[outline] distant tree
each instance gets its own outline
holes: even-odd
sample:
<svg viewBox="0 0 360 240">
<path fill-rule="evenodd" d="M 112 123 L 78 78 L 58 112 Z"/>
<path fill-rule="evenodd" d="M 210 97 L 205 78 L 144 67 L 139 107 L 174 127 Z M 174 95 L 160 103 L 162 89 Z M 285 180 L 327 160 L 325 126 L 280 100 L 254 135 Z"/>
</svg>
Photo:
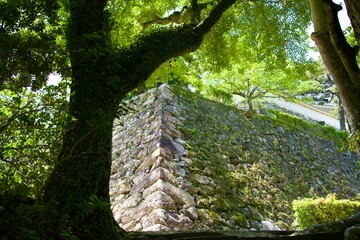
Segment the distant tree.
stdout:
<svg viewBox="0 0 360 240">
<path fill-rule="evenodd" d="M 254 100 L 261 100 L 267 98 L 285 98 L 289 100 L 294 100 L 301 93 L 320 88 L 317 82 L 310 79 L 303 73 L 301 74 L 297 72 L 289 65 L 287 69 L 281 70 L 277 70 L 272 68 L 268 69 L 264 63 L 254 63 L 241 61 L 242 65 L 234 63 L 230 70 L 224 70 L 217 74 L 210 75 L 204 80 L 205 84 L 204 85 L 211 89 L 216 88 L 220 91 L 225 92 L 221 95 L 228 99 L 228 94 L 240 96 L 247 105 L 249 112 L 254 110 L 253 104 Z M 210 96 L 215 91 L 213 90 L 209 92 Z"/>
</svg>

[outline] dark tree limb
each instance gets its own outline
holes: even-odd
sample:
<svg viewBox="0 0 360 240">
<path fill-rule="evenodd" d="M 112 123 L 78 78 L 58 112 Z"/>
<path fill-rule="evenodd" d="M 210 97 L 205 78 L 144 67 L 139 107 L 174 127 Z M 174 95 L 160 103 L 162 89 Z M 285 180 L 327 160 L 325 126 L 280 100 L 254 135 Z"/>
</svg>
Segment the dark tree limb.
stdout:
<svg viewBox="0 0 360 240">
<path fill-rule="evenodd" d="M 201 20 L 201 14 L 202 10 L 206 9 L 208 6 L 213 4 L 213 2 L 208 2 L 199 4 L 197 0 L 192 0 L 190 6 L 185 6 L 179 11 L 174 11 L 169 15 L 165 17 L 161 17 L 157 16 L 153 19 L 142 24 L 143 26 L 143 30 L 145 30 L 150 26 L 154 24 L 165 25 L 170 25 L 172 28 L 173 24 L 198 24 Z"/>
<path fill-rule="evenodd" d="M 123 94 L 128 92 L 145 81 L 155 69 L 159 67 L 162 63 L 171 58 L 192 52 L 199 48 L 205 35 L 217 22 L 225 11 L 235 3 L 235 0 L 222 0 L 214 7 L 207 18 L 200 25 L 186 25 L 176 28 L 152 33 L 144 37 L 132 46 L 128 51 L 122 53 L 117 57 L 120 59 L 123 70 L 127 71 L 126 73 L 122 72 L 123 77 L 118 84 L 118 88 L 120 87 Z M 132 66 L 137 66 L 132 72 L 127 70 L 135 67 Z M 123 61 L 125 54 L 126 56 L 126 62 Z"/>
<path fill-rule="evenodd" d="M 355 88 L 360 91 L 360 70 L 357 64 L 356 60 L 357 50 L 351 47 L 348 43 L 341 28 L 337 14 L 343 8 L 339 5 L 330 0 L 324 0 L 325 4 L 324 7 L 326 15 L 328 27 L 329 27 L 329 32 L 331 40 L 343 63 Z"/>
<path fill-rule="evenodd" d="M 358 67 L 353 65 L 354 58 L 354 54 L 347 55 L 349 48 L 348 44 L 344 42 L 344 38 L 343 34 L 339 32 L 339 26 L 338 19 L 336 14 L 339 9 L 339 5 L 334 5 L 331 0 L 326 0 L 320 1 L 314 0 L 310 0 L 311 9 L 314 26 L 314 33 L 311 34 L 311 38 L 315 43 L 323 60 L 333 79 L 340 95 L 345 110 L 347 114 L 352 133 L 359 133 L 360 129 L 360 87 L 359 82 Z"/>
<path fill-rule="evenodd" d="M 210 30 L 216 23 L 220 18 L 225 11 L 233 5 L 236 1 L 234 0 L 223 0 L 219 2 L 210 13 L 208 17 L 203 21 L 201 25 L 198 26 L 196 32 L 197 30 L 198 34 L 204 35 L 208 32 L 210 31 Z"/>
</svg>

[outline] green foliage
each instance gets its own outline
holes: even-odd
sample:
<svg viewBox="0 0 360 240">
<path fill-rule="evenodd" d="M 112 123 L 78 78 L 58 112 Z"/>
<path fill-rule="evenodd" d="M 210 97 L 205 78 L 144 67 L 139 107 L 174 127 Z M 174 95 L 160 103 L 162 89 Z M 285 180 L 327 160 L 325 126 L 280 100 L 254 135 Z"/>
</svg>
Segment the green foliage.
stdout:
<svg viewBox="0 0 360 240">
<path fill-rule="evenodd" d="M 293 201 L 293 208 L 295 215 L 296 221 L 300 229 L 304 229 L 312 225 L 316 224 L 327 223 L 339 220 L 343 220 L 353 214 L 360 205 L 360 201 L 342 200 L 337 200 L 335 194 L 330 194 L 325 198 L 319 198 L 315 199 L 311 198 L 307 198 Z"/>
<path fill-rule="evenodd" d="M 48 86 L 34 92 L 22 87 L 19 91 L 4 90 L 0 92 L 0 183 L 0 193 L 16 192 L 17 194 L 33 196 L 39 194 L 42 185 L 55 163 L 62 142 L 61 138 L 63 133 L 67 114 L 67 106 L 66 95 L 67 83 L 61 83 L 57 86 Z"/>
<path fill-rule="evenodd" d="M 341 144 L 347 144 L 349 134 L 345 131 L 339 131 L 333 127 L 329 126 L 323 126 L 320 124 L 313 122 L 309 122 L 292 115 L 282 112 L 278 110 L 268 110 L 269 113 L 273 118 L 278 125 L 285 126 L 298 130 L 305 131 L 310 134 L 313 134 L 320 137 L 339 142 Z"/>
<path fill-rule="evenodd" d="M 129 1 L 109 1 L 107 8 L 111 15 L 112 27 L 111 32 L 111 36 L 114 43 L 115 44 L 122 47 L 128 46 L 137 40 L 138 37 L 144 33 L 142 25 L 144 23 L 152 20 L 159 16 L 160 17 L 164 16 L 170 12 L 177 9 L 181 9 L 186 3 L 186 1 L 162 1 L 150 0 L 146 1 L 140 0 L 133 1 L 134 0 Z M 160 27 L 155 25 L 152 30 Z"/>
<path fill-rule="evenodd" d="M 233 101 L 233 95 L 230 93 L 221 88 L 215 86 L 209 85 L 205 87 L 204 91 L 202 91 L 203 94 L 210 99 L 227 104 L 231 104 Z"/>
<path fill-rule="evenodd" d="M 254 63 L 265 62 L 265 64 L 276 69 L 285 68 L 288 62 L 305 63 L 309 40 L 305 30 L 309 27 L 310 19 L 309 8 L 306 1 L 299 2 L 295 5 L 290 5 L 280 1 L 247 1 L 240 2 L 227 12 L 220 20 L 216 28 L 207 35 L 203 45 L 196 54 L 203 62 L 203 69 L 207 71 L 219 71 L 232 66 L 233 62 L 240 64 L 244 63 L 238 58 L 248 59 L 247 61 Z"/>
<path fill-rule="evenodd" d="M 309 15 L 304 16 L 304 12 L 309 12 L 307 2 L 302 2 L 292 6 L 279 2 L 245 2 L 240 6 L 236 6 L 228 10 L 220 20 L 215 28 L 206 36 L 200 49 L 194 53 L 165 62 L 152 74 L 146 84 L 147 87 L 152 87 L 161 82 L 176 82 L 182 84 L 190 84 L 200 91 L 204 90 L 211 96 L 215 92 L 202 85 L 211 85 L 213 89 L 217 88 L 230 92 L 221 81 L 233 78 L 230 82 L 240 82 L 246 78 L 249 72 L 253 73 L 251 85 L 268 93 L 274 93 L 292 95 L 297 86 L 307 88 L 308 84 L 302 84 L 303 81 L 308 82 L 303 73 L 310 69 L 312 64 L 305 58 L 309 47 L 309 41 L 306 32 L 310 20 Z M 142 28 L 142 24 L 158 17 L 163 17 L 180 10 L 186 5 L 190 6 L 190 1 L 148 1 L 146 5 L 141 1 L 111 1 L 107 8 L 110 13 L 113 22 L 112 37 L 114 43 L 122 47 L 129 46 L 143 36 L 159 30 L 164 31 L 179 26 L 170 24 L 165 26 L 154 24 L 145 32 Z M 242 73 L 233 75 L 233 66 L 241 66 Z M 201 13 L 203 17 L 209 13 L 206 9 Z M 213 76 L 217 73 L 222 73 L 222 77 Z M 265 65 L 266 69 L 259 71 Z"/>
<path fill-rule="evenodd" d="M 49 74 L 55 71 L 63 73 L 68 72 L 67 61 L 67 57 L 64 44 L 60 40 L 64 34 L 64 29 L 60 28 L 62 23 L 61 16 L 58 15 L 59 7 L 57 1 L 43 0 L 32 1 L 18 0 L 8 0 L 0 2 L 0 43 L 0 90 L 6 88 L 14 90 L 18 88 L 31 86 L 34 89 L 38 89 L 45 85 L 47 79 Z"/>
<path fill-rule="evenodd" d="M 276 66 L 266 64 L 266 58 L 272 56 L 265 56 L 263 60 L 256 60 L 257 53 L 254 49 L 250 49 L 237 40 L 236 44 L 240 46 L 236 48 L 242 48 L 247 50 L 247 55 L 241 55 L 234 57 L 230 63 L 231 67 L 226 68 L 218 72 L 210 72 L 203 77 L 205 89 L 211 89 L 205 93 L 211 96 L 213 87 L 220 91 L 235 95 L 240 97 L 250 110 L 253 110 L 253 102 L 271 97 L 277 97 L 290 99 L 294 99 L 300 94 L 307 91 L 314 90 L 319 88 L 319 83 L 309 78 L 305 71 L 312 71 L 312 69 L 307 67 L 307 62 L 302 63 L 304 69 L 299 69 L 300 65 L 289 62 L 285 64 L 281 62 Z"/>
<path fill-rule="evenodd" d="M 184 59 L 180 57 L 181 58 L 177 58 L 169 59 L 171 60 L 165 62 L 157 69 L 151 75 L 146 82 L 146 86 L 149 87 L 153 87 L 161 83 L 177 84 L 182 85 L 184 84 L 186 76 L 185 74 L 186 72 Z"/>
</svg>

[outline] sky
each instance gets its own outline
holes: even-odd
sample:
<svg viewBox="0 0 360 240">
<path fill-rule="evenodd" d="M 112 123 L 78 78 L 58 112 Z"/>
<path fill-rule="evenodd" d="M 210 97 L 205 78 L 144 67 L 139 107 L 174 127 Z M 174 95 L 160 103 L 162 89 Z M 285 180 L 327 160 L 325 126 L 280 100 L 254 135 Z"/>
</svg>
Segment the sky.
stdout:
<svg viewBox="0 0 360 240">
<path fill-rule="evenodd" d="M 347 28 L 350 24 L 350 19 L 348 17 L 345 4 L 343 0 L 333 0 L 335 3 L 340 4 L 343 6 L 343 10 L 339 12 L 339 17 L 340 23 L 343 29 Z"/>
</svg>

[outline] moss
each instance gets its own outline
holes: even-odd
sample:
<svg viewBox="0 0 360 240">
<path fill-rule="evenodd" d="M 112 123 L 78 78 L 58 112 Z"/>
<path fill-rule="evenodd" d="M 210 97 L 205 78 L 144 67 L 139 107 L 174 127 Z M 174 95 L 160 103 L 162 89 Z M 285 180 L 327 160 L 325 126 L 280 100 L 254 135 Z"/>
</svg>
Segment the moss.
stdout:
<svg viewBox="0 0 360 240">
<path fill-rule="evenodd" d="M 359 189 L 351 186 L 358 186 L 355 177 L 346 174 L 357 166 L 357 158 L 349 153 L 345 155 L 338 152 L 339 147 L 342 140 L 341 133 L 335 132 L 320 125 L 313 125 L 302 120 L 278 113 L 274 116 L 256 115 L 250 119 L 243 117 L 244 111 L 209 100 L 180 88 L 174 87 L 177 102 L 180 107 L 179 111 L 183 112 L 182 121 L 187 129 L 191 131 L 191 137 L 187 139 L 187 149 L 191 149 L 186 157 L 190 158 L 194 161 L 189 167 L 189 177 L 194 186 L 190 190 L 200 196 L 202 211 L 215 213 L 226 222 L 233 222 L 238 226 L 245 226 L 242 216 L 246 216 L 247 220 L 271 219 L 288 229 L 294 218 L 291 206 L 291 202 L 298 197 L 309 197 L 334 192 L 342 196 L 353 197 Z M 197 176 L 206 176 L 209 181 L 201 182 Z M 209 223 L 209 226 L 220 228 Z M 251 209 L 249 214 L 246 209 Z"/>
<path fill-rule="evenodd" d="M 214 209 L 218 212 L 226 212 L 230 211 L 232 207 L 231 205 L 232 205 L 226 197 L 222 195 L 218 194 L 216 196 L 215 194 L 214 203 L 213 201 Z"/>
<path fill-rule="evenodd" d="M 193 131 L 190 129 L 182 127 L 179 127 L 179 129 L 183 136 L 185 140 L 187 140 L 191 138 L 193 134 Z"/>
<path fill-rule="evenodd" d="M 200 209 L 198 210 L 199 214 L 199 220 L 203 222 L 209 221 L 215 224 L 220 224 L 221 222 L 221 218 L 219 214 L 218 214 L 214 211 L 207 209 Z"/>
<path fill-rule="evenodd" d="M 246 225 L 247 221 L 245 216 L 241 213 L 237 213 L 239 214 L 234 214 L 235 218 L 234 216 L 235 224 L 241 226 Z"/>
</svg>

